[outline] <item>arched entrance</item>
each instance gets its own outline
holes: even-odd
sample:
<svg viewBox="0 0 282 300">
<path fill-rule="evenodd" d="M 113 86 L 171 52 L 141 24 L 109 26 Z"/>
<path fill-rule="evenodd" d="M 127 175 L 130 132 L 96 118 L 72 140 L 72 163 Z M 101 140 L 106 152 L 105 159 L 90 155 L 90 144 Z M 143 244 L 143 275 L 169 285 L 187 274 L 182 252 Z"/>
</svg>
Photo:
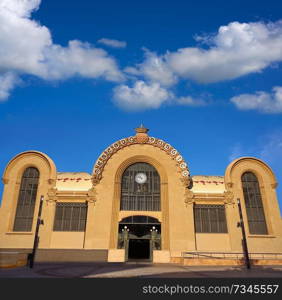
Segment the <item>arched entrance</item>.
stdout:
<svg viewBox="0 0 282 300">
<path fill-rule="evenodd" d="M 152 261 L 153 250 L 161 250 L 161 225 L 159 221 L 155 218 L 147 216 L 139 215 L 141 216 L 133 216 L 127 217 L 123 219 L 119 222 L 118 245 L 118 249 L 125 249 L 125 261 L 132 260 L 137 260 Z"/>
<path fill-rule="evenodd" d="M 152 152 L 151 156 L 143 155 L 138 155 L 132 156 L 132 153 L 130 152 L 127 159 L 118 158 L 118 167 L 115 174 L 115 184 L 114 191 L 111 224 L 110 249 L 116 249 L 118 244 L 118 232 L 119 222 L 125 217 L 137 215 L 149 216 L 157 219 L 161 223 L 162 235 L 162 240 L 161 250 L 169 250 L 169 220 L 168 197 L 168 181 L 165 166 L 157 159 L 159 155 L 157 148 L 156 153 Z M 142 176 L 141 180 L 135 176 L 141 173 L 145 173 L 146 177 Z M 112 168 L 116 168 L 114 164 Z"/>
</svg>

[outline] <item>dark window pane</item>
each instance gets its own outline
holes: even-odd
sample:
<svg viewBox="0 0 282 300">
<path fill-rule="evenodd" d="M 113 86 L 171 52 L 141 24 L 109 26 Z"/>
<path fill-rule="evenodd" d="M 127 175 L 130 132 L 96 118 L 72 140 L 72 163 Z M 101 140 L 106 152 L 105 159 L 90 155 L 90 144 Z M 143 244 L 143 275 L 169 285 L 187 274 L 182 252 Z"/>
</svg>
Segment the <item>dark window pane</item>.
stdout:
<svg viewBox="0 0 282 300">
<path fill-rule="evenodd" d="M 209 220 L 208 209 L 204 207 L 201 210 L 201 216 L 202 226 L 201 226 L 202 228 L 202 232 L 210 232 L 209 227 Z"/>
<path fill-rule="evenodd" d="M 195 232 L 200 233 L 227 233 L 227 226 L 226 222 L 225 209 L 223 205 L 200 205 L 196 204 L 195 206 L 194 204 L 194 214 Z"/>
<path fill-rule="evenodd" d="M 259 183 L 257 177 L 251 172 L 247 172 L 242 175 L 242 185 L 244 196 L 245 203 L 248 222 L 249 228 L 249 232 L 252 234 L 268 234 L 267 229 L 262 200 L 260 190 Z"/>
<path fill-rule="evenodd" d="M 32 229 L 33 218 L 36 200 L 37 191 L 39 178 L 39 170 L 33 167 L 28 167 L 24 172 L 21 181 L 20 191 L 19 192 L 16 212 L 13 229 L 13 231 L 31 231 Z"/>
<path fill-rule="evenodd" d="M 87 216 L 87 205 L 86 203 L 74 202 L 60 202 L 56 204 L 56 210 L 53 230 L 56 231 L 85 231 L 86 222 Z"/>
<path fill-rule="evenodd" d="M 120 210 L 146 211 L 160 211 L 160 178 L 157 172 L 154 167 L 149 164 L 145 163 L 135 163 L 127 168 L 124 172 L 122 177 L 121 184 L 121 199 Z M 135 180 L 135 176 L 139 173 L 144 173 L 147 178 L 146 182 L 138 184 Z"/>
<path fill-rule="evenodd" d="M 202 232 L 201 227 L 201 220 L 200 211 L 199 207 L 195 206 L 194 209 L 194 215 L 195 227 L 195 231 L 198 232 Z"/>
<path fill-rule="evenodd" d="M 210 221 L 210 232 L 218 232 L 218 226 L 219 228 L 218 223 L 219 223 L 218 216 L 218 209 L 209 209 Z"/>
</svg>

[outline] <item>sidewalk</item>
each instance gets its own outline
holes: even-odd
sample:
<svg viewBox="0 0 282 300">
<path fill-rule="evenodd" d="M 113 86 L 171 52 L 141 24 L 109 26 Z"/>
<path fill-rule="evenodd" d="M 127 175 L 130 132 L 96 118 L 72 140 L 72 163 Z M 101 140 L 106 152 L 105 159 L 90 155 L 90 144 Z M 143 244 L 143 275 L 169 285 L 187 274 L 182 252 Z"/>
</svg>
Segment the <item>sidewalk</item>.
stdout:
<svg viewBox="0 0 282 300">
<path fill-rule="evenodd" d="M 39 263 L 35 264 L 33 269 L 26 267 L 21 267 L 10 269 L 0 269 L 0 278 L 126 278 L 134 277 L 145 278 L 267 278 L 274 277 L 282 278 L 282 266 L 270 266 L 260 267 L 256 266 L 249 270 L 239 267 L 217 266 L 203 266 L 199 267 L 183 266 L 172 264 L 161 264 L 139 263 L 130 262 L 132 263 L 46 263 Z"/>
</svg>

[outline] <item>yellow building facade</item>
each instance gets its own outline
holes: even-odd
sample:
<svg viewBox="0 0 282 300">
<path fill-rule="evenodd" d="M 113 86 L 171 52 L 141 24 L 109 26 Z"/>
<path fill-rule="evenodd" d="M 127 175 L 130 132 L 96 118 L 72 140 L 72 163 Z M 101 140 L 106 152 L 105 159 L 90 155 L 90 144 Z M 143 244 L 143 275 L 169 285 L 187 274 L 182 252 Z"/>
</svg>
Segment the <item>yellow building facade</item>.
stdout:
<svg viewBox="0 0 282 300">
<path fill-rule="evenodd" d="M 282 222 L 276 192 L 277 182 L 271 168 L 261 160 L 250 157 L 241 157 L 234 161 L 226 168 L 224 176 L 192 176 L 186 162 L 179 152 L 165 141 L 148 135 L 148 130 L 142 126 L 136 129 L 136 134 L 113 143 L 98 157 L 91 174 L 82 172 L 70 173 L 57 172 L 55 163 L 45 154 L 37 151 L 26 151 L 15 156 L 7 165 L 2 178 L 4 189 L 0 213 L 0 266 L 23 265 L 33 246 L 40 200 L 40 196 L 44 197 L 41 217 L 42 223 L 39 228 L 39 242 L 36 261 L 76 261 L 85 262 L 98 261 L 121 262 L 132 260 L 145 260 L 157 263 L 208 264 L 239 264 L 243 262 L 242 229 L 238 224 L 240 220 L 237 200 L 240 200 L 245 228 L 248 250 L 252 262 L 258 264 L 276 264 L 282 262 Z"/>
</svg>

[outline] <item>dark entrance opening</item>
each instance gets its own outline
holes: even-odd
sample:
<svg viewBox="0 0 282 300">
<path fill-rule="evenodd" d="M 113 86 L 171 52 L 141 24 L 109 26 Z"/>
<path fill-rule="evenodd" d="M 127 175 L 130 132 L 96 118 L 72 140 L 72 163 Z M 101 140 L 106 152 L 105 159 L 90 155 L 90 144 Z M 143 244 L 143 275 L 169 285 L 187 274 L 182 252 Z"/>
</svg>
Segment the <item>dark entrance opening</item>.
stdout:
<svg viewBox="0 0 282 300">
<path fill-rule="evenodd" d="M 138 259 L 145 259 L 143 260 L 150 259 L 150 240 L 148 239 L 131 239 L 129 240 L 128 259 L 140 260 Z"/>
<path fill-rule="evenodd" d="M 148 216 L 138 215 L 130 216 L 123 219 L 119 222 L 119 228 L 117 248 L 120 249 L 125 249 L 125 260 L 136 261 L 152 261 L 153 257 L 153 250 L 161 250 L 161 225 L 159 221 L 155 218 Z"/>
</svg>

